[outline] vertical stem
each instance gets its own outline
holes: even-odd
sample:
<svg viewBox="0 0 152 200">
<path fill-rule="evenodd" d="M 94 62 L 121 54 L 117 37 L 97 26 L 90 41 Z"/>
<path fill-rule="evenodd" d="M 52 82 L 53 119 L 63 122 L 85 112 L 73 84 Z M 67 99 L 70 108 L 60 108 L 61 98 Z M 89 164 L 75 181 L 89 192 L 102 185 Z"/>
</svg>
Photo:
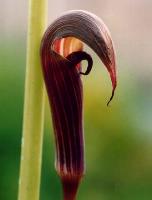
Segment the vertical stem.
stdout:
<svg viewBox="0 0 152 200">
<path fill-rule="evenodd" d="M 28 33 L 27 54 L 26 71 L 25 94 L 24 105 L 23 128 L 22 146 L 21 153 L 21 161 L 20 172 L 19 189 L 18 200 L 38 200 L 39 198 L 40 181 L 41 167 L 42 143 L 43 139 L 44 103 L 44 88 L 41 70 L 39 53 L 40 49 L 40 42 L 45 29 L 47 13 L 47 0 L 29 0 L 29 6 L 28 29 Z"/>
</svg>

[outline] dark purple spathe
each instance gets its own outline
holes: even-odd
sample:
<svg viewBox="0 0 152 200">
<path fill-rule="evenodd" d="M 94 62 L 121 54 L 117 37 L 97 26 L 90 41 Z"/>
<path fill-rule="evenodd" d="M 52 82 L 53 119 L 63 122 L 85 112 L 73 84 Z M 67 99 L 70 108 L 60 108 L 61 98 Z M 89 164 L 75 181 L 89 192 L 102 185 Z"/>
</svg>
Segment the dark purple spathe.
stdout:
<svg viewBox="0 0 152 200">
<path fill-rule="evenodd" d="M 83 93 L 80 68 L 76 65 L 82 60 L 86 59 L 88 62 L 88 67 L 85 73 L 81 74 L 88 74 L 92 67 L 92 59 L 87 53 L 79 51 L 79 49 L 75 49 L 76 52 L 69 54 L 66 58 L 60 55 L 59 54 L 62 44 L 62 38 L 69 37 L 74 37 L 84 42 L 94 50 L 100 58 L 106 67 L 110 75 L 113 88 L 113 95 L 116 85 L 115 55 L 110 34 L 106 26 L 99 18 L 94 15 L 84 11 L 70 11 L 61 16 L 50 25 L 44 35 L 41 46 L 41 57 L 43 73 L 51 109 L 56 145 L 56 168 L 58 173 L 62 180 L 64 192 L 64 200 L 74 200 L 79 182 L 84 173 L 84 152 L 83 129 Z M 57 39 L 59 41 L 55 46 L 54 44 Z M 70 49 L 67 45 L 66 47 Z"/>
</svg>

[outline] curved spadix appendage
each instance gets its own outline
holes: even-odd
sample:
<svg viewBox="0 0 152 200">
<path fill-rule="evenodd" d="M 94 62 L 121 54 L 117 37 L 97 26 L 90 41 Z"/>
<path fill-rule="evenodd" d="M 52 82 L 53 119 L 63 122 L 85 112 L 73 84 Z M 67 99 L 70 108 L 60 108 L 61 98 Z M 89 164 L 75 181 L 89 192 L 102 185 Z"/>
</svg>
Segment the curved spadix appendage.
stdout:
<svg viewBox="0 0 152 200">
<path fill-rule="evenodd" d="M 83 129 L 83 108 L 82 104 L 83 100 L 82 89 L 81 74 L 87 75 L 91 70 L 93 62 L 90 56 L 86 53 L 82 51 L 82 42 L 85 43 L 95 51 L 107 69 L 110 75 L 113 89 L 112 96 L 116 87 L 115 55 L 111 37 L 107 28 L 103 22 L 96 16 L 88 12 L 79 10 L 77 11 L 71 11 L 64 14 L 51 24 L 46 31 L 43 37 L 41 45 L 41 55 L 42 67 L 49 100 L 51 109 L 56 145 L 56 169 L 63 182 L 64 200 L 75 200 L 77 189 L 80 181 L 84 173 L 84 152 Z M 85 59 L 88 61 L 88 66 L 86 72 L 81 69 L 80 62 Z"/>
</svg>

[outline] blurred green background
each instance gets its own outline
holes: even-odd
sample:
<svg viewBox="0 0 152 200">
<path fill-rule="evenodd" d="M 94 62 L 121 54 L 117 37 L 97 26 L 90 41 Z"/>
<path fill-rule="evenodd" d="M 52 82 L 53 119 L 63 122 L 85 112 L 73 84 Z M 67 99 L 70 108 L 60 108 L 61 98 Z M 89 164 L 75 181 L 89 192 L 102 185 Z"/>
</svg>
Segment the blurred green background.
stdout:
<svg viewBox="0 0 152 200">
<path fill-rule="evenodd" d="M 94 4 L 91 0 L 79 1 L 60 1 L 60 6 L 54 2 L 54 8 L 52 12 L 51 2 L 49 2 L 49 24 L 60 12 L 70 9 L 82 9 L 89 10 L 102 17 L 109 28 L 113 37 L 117 53 L 118 77 L 118 85 L 115 96 L 109 107 L 106 104 L 111 93 L 111 85 L 108 74 L 101 63 L 94 54 L 94 67 L 91 74 L 87 77 L 83 77 L 84 89 L 84 122 L 86 154 L 86 175 L 80 187 L 78 195 L 78 200 L 148 200 L 152 199 L 152 110 L 152 91 L 151 93 L 152 80 L 151 76 L 152 72 L 151 62 L 152 40 L 150 40 L 152 32 L 152 17 L 151 10 L 152 2 L 149 0 L 143 1 L 119 0 L 115 2 L 94 0 Z M 8 0 L 4 2 L 0 2 L 0 8 L 3 21 L 1 25 L 0 40 L 0 178 L 0 199 L 4 200 L 17 199 L 21 141 L 24 89 L 25 71 L 26 49 L 27 2 L 18 0 L 12 1 Z M 54 169 L 54 139 L 52 130 L 51 117 L 49 110 L 48 103 L 46 98 L 44 139 L 41 190 L 41 200 L 57 200 L 62 199 L 61 187 L 59 179 Z M 88 51 L 92 53 L 90 49 Z"/>
</svg>

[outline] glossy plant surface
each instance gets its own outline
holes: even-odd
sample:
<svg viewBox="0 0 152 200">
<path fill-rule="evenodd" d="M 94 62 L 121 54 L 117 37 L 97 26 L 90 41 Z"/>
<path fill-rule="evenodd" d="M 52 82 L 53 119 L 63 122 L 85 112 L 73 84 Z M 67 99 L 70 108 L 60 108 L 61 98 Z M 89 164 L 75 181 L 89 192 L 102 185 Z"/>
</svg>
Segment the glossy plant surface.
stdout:
<svg viewBox="0 0 152 200">
<path fill-rule="evenodd" d="M 93 61 L 90 55 L 83 51 L 82 42 L 86 43 L 90 47 L 95 51 L 107 69 L 110 75 L 113 87 L 111 100 L 113 96 L 116 85 L 115 55 L 111 37 L 107 28 L 103 22 L 96 16 L 88 12 L 87 11 L 76 11 L 71 11 L 64 14 L 51 24 L 48 28 L 43 37 L 41 45 L 41 56 L 43 73 L 49 99 L 51 110 L 55 136 L 56 148 L 56 169 L 62 181 L 65 200 L 71 200 L 75 199 L 76 194 L 79 183 L 84 174 L 85 169 L 84 154 L 83 123 L 83 90 L 82 86 L 81 75 L 88 75 L 92 68 Z M 88 60 L 88 65 L 85 73 L 79 63 L 83 60 Z"/>
</svg>

